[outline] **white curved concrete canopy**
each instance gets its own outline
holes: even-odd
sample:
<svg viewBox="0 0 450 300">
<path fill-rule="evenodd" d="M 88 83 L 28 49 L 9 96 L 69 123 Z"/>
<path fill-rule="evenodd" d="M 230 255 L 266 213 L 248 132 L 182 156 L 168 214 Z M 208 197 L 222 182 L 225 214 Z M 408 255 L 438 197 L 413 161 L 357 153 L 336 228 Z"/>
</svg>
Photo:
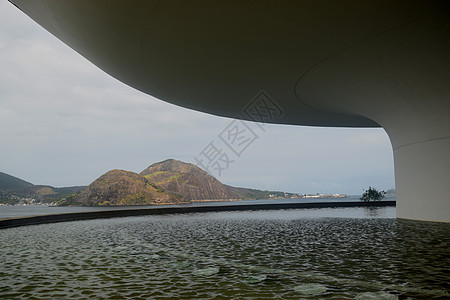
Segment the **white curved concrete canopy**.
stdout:
<svg viewBox="0 0 450 300">
<path fill-rule="evenodd" d="M 374 127 L 381 126 L 387 131 L 394 149 L 397 195 L 397 216 L 403 218 L 439 221 L 450 221 L 450 144 L 450 1 L 443 0 L 401 1 L 376 0 L 356 1 L 191 1 L 9 0 L 45 28 L 106 72 L 127 84 L 163 100 L 182 106 L 222 116 L 248 118 L 243 110 L 263 89 L 283 112 L 266 121 L 277 123 L 322 126 Z"/>
</svg>

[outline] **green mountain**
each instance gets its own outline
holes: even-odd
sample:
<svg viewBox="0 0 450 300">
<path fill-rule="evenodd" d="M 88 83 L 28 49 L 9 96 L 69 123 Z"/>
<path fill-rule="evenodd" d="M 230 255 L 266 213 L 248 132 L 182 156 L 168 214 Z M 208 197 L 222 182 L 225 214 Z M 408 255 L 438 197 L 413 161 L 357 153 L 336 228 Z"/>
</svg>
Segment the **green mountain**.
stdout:
<svg viewBox="0 0 450 300">
<path fill-rule="evenodd" d="M 17 191 L 19 190 L 28 188 L 33 186 L 33 184 L 31 183 L 18 178 L 7 174 L 2 172 L 0 172 L 0 190 L 5 191 Z"/>
<path fill-rule="evenodd" d="M 57 188 L 45 185 L 34 185 L 31 183 L 5 173 L 0 172 L 0 203 L 16 204 L 27 199 L 35 199 L 42 202 L 53 202 L 71 194 L 79 192 L 85 188 L 82 186 Z"/>
</svg>

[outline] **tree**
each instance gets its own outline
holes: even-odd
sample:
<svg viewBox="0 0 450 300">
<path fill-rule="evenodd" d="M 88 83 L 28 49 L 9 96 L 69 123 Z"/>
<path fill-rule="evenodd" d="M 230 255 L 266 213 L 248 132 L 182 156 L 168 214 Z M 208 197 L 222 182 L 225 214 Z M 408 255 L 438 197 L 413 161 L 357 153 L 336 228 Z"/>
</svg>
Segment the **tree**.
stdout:
<svg viewBox="0 0 450 300">
<path fill-rule="evenodd" d="M 363 201 L 367 202 L 372 200 L 375 201 L 379 201 L 384 198 L 384 196 L 385 192 L 376 190 L 376 189 L 369 186 L 369 189 L 365 191 L 360 199 L 362 201 Z"/>
</svg>

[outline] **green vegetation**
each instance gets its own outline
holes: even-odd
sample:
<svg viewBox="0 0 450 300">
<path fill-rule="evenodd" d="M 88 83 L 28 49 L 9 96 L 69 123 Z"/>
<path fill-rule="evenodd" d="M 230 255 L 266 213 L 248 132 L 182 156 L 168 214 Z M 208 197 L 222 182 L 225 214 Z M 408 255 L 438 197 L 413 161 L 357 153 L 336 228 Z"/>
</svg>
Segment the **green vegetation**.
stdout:
<svg viewBox="0 0 450 300">
<path fill-rule="evenodd" d="M 165 185 L 169 183 L 174 180 L 176 180 L 180 182 L 180 183 L 184 183 L 186 181 L 183 177 L 183 173 L 172 171 L 156 171 L 146 175 L 140 174 L 149 180 L 153 183 L 160 187 Z"/>
<path fill-rule="evenodd" d="M 97 206 L 110 206 L 110 201 L 104 200 L 106 201 L 104 201 L 97 203 Z"/>
<path fill-rule="evenodd" d="M 45 196 L 58 194 L 53 190 L 53 188 L 47 186 L 43 186 L 45 187 L 39 188 L 40 189 L 36 190 L 36 194 L 40 195 L 41 196 Z"/>
<path fill-rule="evenodd" d="M 3 204 L 11 205 L 15 205 L 20 203 L 20 199 L 14 198 L 6 198 L 0 197 L 0 203 Z"/>
<path fill-rule="evenodd" d="M 69 206 L 74 205 L 76 204 L 75 200 L 76 196 L 80 193 L 75 193 L 68 195 L 60 198 L 60 199 L 57 200 L 56 205 L 59 206 Z"/>
<path fill-rule="evenodd" d="M 183 174 L 179 173 L 177 174 L 176 174 L 168 178 L 170 179 L 167 180 L 172 181 L 170 180 L 175 180 L 181 177 L 182 175 Z"/>
<path fill-rule="evenodd" d="M 162 175 L 169 173 L 169 171 L 157 171 L 159 172 L 155 172 L 150 174 L 142 175 L 146 178 L 150 180 L 154 181 L 155 177 L 160 177 Z"/>
<path fill-rule="evenodd" d="M 383 199 L 384 197 L 385 192 L 383 191 L 379 191 L 376 189 L 369 186 L 369 189 L 365 191 L 360 199 L 362 201 L 368 202 L 369 201 L 379 201 Z"/>
<path fill-rule="evenodd" d="M 149 196 L 143 193 L 137 193 L 135 194 L 130 194 L 124 197 L 123 199 L 119 200 L 117 204 L 120 205 L 147 205 L 150 201 Z"/>
</svg>

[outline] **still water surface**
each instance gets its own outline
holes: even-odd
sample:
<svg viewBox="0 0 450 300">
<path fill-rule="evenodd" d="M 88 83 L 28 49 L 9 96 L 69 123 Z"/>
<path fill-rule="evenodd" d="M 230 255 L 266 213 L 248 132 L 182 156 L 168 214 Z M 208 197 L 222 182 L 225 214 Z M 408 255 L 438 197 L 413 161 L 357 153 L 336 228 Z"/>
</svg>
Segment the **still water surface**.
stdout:
<svg viewBox="0 0 450 300">
<path fill-rule="evenodd" d="M 448 299 L 450 261 L 449 257 L 450 235 L 450 224 L 395 220 L 395 207 L 369 208 L 301 209 L 269 211 L 197 213 L 172 216 L 152 216 L 83 221 L 23 227 L 0 230 L 0 298 L 13 299 L 84 299 L 329 299 L 362 299 L 366 292 L 379 293 L 387 299 Z"/>
</svg>

